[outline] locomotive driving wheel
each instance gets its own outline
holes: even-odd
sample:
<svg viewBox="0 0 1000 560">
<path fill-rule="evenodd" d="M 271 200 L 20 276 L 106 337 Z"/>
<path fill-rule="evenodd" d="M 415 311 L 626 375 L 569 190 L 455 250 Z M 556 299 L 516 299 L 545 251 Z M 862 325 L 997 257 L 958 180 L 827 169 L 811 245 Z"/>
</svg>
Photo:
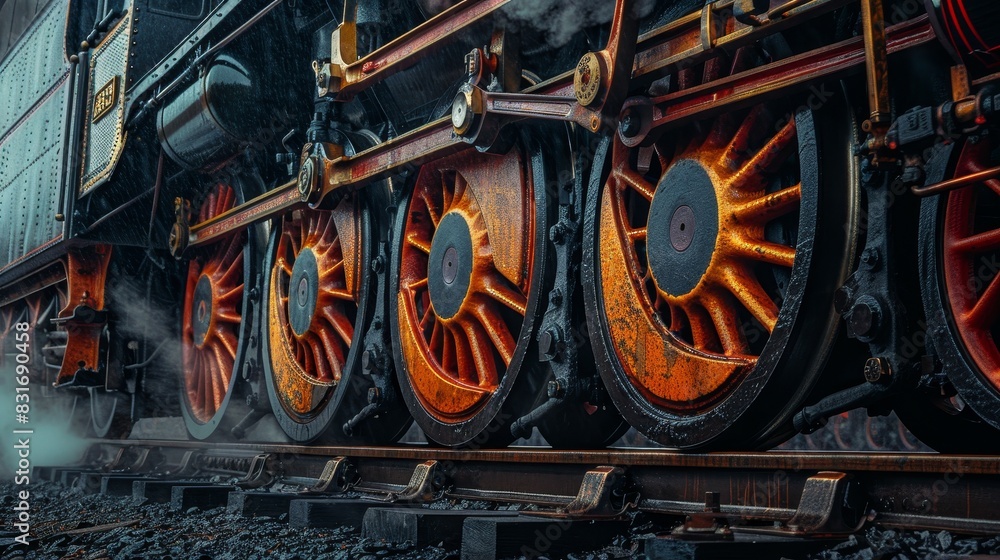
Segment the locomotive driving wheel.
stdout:
<svg viewBox="0 0 1000 560">
<path fill-rule="evenodd" d="M 255 269 L 256 241 L 251 230 L 244 230 L 230 235 L 198 251 L 188 263 L 184 292 L 181 345 L 182 369 L 181 408 L 189 433 L 197 439 L 203 439 L 231 428 L 244 410 L 228 410 L 245 408 L 233 398 L 235 381 L 246 352 L 244 341 L 252 322 L 248 320 L 249 300 L 247 293 Z M 235 186 L 220 182 L 209 191 L 200 207 L 197 220 L 202 222 L 220 214 L 240 203 L 244 197 L 241 184 Z"/>
<path fill-rule="evenodd" d="M 342 425 L 366 405 L 370 379 L 361 374 L 364 336 L 372 320 L 376 287 L 369 263 L 375 247 L 372 237 L 374 213 L 369 207 L 385 207 L 382 186 L 373 186 L 360 195 L 345 195 L 333 209 L 302 209 L 284 216 L 274 227 L 269 248 L 264 349 L 264 364 L 272 408 L 279 423 L 288 436 L 297 441 L 321 440 L 331 443 L 347 441 Z M 396 440 L 409 423 L 398 410 L 366 420 L 355 429 L 352 441 L 384 443 Z"/>
<path fill-rule="evenodd" d="M 546 195 L 539 187 L 543 164 L 540 148 L 517 146 L 503 155 L 460 154 L 422 166 L 408 201 L 396 221 L 391 279 L 393 334 L 400 385 L 410 411 L 428 438 L 445 445 L 504 446 L 512 440 L 508 426 L 529 410 L 538 397 L 541 381 L 536 372 L 525 372 L 525 359 L 537 319 L 537 294 L 545 272 Z"/>
<path fill-rule="evenodd" d="M 585 219 L 584 277 L 592 339 L 606 386 L 625 418 L 648 437 L 667 446 L 682 448 L 750 448 L 767 445 L 791 434 L 788 420 L 815 384 L 838 325 L 831 311 L 832 292 L 846 276 L 851 253 L 849 232 L 853 210 L 849 180 L 841 174 L 851 168 L 844 119 L 827 127 L 817 127 L 809 110 L 784 113 L 780 107 L 756 106 L 748 111 L 724 115 L 676 134 L 664 134 L 649 147 L 629 149 L 616 138 L 599 148 Z"/>
<path fill-rule="evenodd" d="M 899 416 L 915 435 L 930 446 L 945 452 L 997 452 L 1000 448 L 1000 348 L 997 341 L 1000 334 L 1000 213 L 1000 180 L 990 180 L 924 200 L 921 207 L 920 260 L 923 298 L 931 341 L 948 378 L 932 391 L 908 396 L 895 405 Z M 998 164 L 990 157 L 995 143 L 986 138 L 966 142 L 960 153 L 954 174 L 961 176 L 985 170 Z"/>
</svg>

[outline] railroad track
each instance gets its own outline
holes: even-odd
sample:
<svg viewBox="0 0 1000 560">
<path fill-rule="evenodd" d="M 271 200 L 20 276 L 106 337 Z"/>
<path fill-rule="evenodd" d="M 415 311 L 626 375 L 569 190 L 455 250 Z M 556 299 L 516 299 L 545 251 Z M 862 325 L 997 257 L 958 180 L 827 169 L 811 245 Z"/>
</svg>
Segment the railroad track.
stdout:
<svg viewBox="0 0 1000 560">
<path fill-rule="evenodd" d="M 671 540 L 722 541 L 821 538 L 852 535 L 867 526 L 919 530 L 942 530 L 971 535 L 1000 534 L 1000 512 L 993 506 L 1000 498 L 1000 464 L 990 456 L 886 453 L 871 454 L 778 452 L 686 454 L 654 449 L 619 448 L 596 451 L 560 451 L 528 447 L 482 450 L 458 450 L 419 445 L 384 447 L 325 447 L 254 443 L 226 444 L 165 440 L 131 441 L 93 440 L 79 466 L 63 468 L 36 467 L 33 477 L 77 484 L 90 490 L 133 495 L 136 500 L 171 501 L 176 508 L 229 506 L 230 512 L 264 507 L 288 512 L 293 500 L 307 499 L 312 506 L 299 512 L 299 524 L 310 525 L 310 514 L 329 523 L 329 512 L 321 507 L 325 501 L 343 511 L 395 508 L 444 500 L 467 500 L 490 504 L 534 504 L 531 518 L 507 516 L 508 530 L 531 535 L 540 524 L 585 522 L 592 531 L 621 531 L 621 522 L 635 509 L 662 519 Z M 445 513 L 463 520 L 473 514 L 465 510 Z"/>
</svg>

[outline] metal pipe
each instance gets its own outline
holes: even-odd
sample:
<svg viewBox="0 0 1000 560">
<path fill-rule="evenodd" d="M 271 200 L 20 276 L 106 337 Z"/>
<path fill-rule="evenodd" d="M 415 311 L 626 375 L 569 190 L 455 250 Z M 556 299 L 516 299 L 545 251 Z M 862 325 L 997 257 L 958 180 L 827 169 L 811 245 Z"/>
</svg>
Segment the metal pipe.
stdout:
<svg viewBox="0 0 1000 560">
<path fill-rule="evenodd" d="M 1000 167 L 995 167 L 990 169 L 951 179 L 927 186 L 917 187 L 918 186 L 911 187 L 912 194 L 921 197 L 931 196 L 948 192 L 962 188 L 1000 176 Z"/>
</svg>

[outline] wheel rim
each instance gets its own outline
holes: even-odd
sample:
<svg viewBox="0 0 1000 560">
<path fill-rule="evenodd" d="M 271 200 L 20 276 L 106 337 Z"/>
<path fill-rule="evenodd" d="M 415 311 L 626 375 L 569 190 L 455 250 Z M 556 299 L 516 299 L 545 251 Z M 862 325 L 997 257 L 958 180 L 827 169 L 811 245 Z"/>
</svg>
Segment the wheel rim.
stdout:
<svg viewBox="0 0 1000 560">
<path fill-rule="evenodd" d="M 996 338 L 1000 331 L 1000 267 L 997 263 L 1000 256 L 1000 221 L 996 217 L 1000 208 L 1000 180 L 992 179 L 981 184 L 953 191 L 947 195 L 943 227 L 943 280 L 952 319 L 965 351 L 975 364 L 978 374 L 987 385 L 996 391 L 1000 391 L 1000 351 Z M 956 176 L 982 171 L 985 167 L 980 163 L 989 161 L 990 142 L 983 141 L 977 144 L 967 144 L 961 153 L 956 169 Z"/>
<path fill-rule="evenodd" d="M 188 410 L 197 423 L 204 424 L 210 422 L 224 411 L 224 403 L 231 390 L 234 378 L 233 373 L 239 348 L 245 286 L 244 253 L 247 237 L 245 231 L 227 237 L 208 247 L 189 262 L 186 284 L 182 336 L 182 350 L 184 394 Z M 237 195 L 234 187 L 219 183 L 207 196 L 199 211 L 198 221 L 203 222 L 235 206 Z"/>
<path fill-rule="evenodd" d="M 354 335 L 359 306 L 360 222 L 357 218 L 358 209 L 352 198 L 346 198 L 333 210 L 312 210 L 297 212 L 281 221 L 269 286 L 268 332 L 272 370 L 282 407 L 297 421 L 307 422 L 324 403 L 343 377 Z"/>
<path fill-rule="evenodd" d="M 408 386 L 423 411 L 436 421 L 449 425 L 468 421 L 480 414 L 493 394 L 502 397 L 523 357 L 526 322 L 535 265 L 535 199 L 532 181 L 518 149 L 503 156 L 456 156 L 424 166 L 417 177 L 398 243 L 400 247 L 396 315 L 399 349 L 405 368 L 404 392 Z M 466 439 L 478 434 L 463 434 Z"/>
<path fill-rule="evenodd" d="M 818 382 L 841 323 L 832 310 L 833 294 L 850 273 L 857 234 L 856 161 L 851 151 L 852 122 L 838 99 L 832 99 L 819 114 L 803 108 L 776 119 L 782 112 L 776 104 L 724 114 L 669 133 L 653 130 L 646 145 L 627 150 L 616 136 L 599 146 L 587 200 L 583 253 L 584 288 L 592 341 L 607 391 L 627 421 L 649 438 L 667 446 L 689 449 L 770 447 L 795 433 L 791 420 Z M 710 257 L 694 283 L 679 284 L 649 266 L 647 245 L 697 252 L 698 237 L 670 236 L 670 222 L 678 232 L 685 217 L 694 216 L 696 233 L 711 217 L 705 206 L 706 193 L 714 193 L 719 230 Z M 700 166 L 709 179 L 672 188 L 692 191 L 690 201 L 665 197 L 659 204 L 659 241 L 641 239 L 656 232 L 646 227 L 661 180 L 676 183 L 671 167 L 684 159 L 691 174 Z M 680 87 L 696 86 L 698 76 L 719 76 L 722 62 L 716 59 L 694 72 L 680 72 Z M 733 69 L 745 68 L 753 57 L 743 49 L 734 55 Z M 693 330 L 684 309 L 695 303 Z M 744 280 L 734 262 L 754 275 Z M 672 322 L 670 304 L 681 309 Z M 673 218 L 683 205 L 692 210 Z"/>
<path fill-rule="evenodd" d="M 638 326 L 625 321 L 608 320 L 614 348 L 631 384 L 653 404 L 675 414 L 699 413 L 717 404 L 753 369 L 777 323 L 787 276 L 795 263 L 794 230 L 801 198 L 801 182 L 787 179 L 788 174 L 799 175 L 793 162 L 798 145 L 794 118 L 768 137 L 770 121 L 760 106 L 739 122 L 720 116 L 709 135 L 677 150 L 664 141 L 654 144 L 646 174 L 637 169 L 638 154 L 616 141 L 612 155 L 612 168 L 603 197 L 600 218 L 601 282 L 607 313 L 643 318 Z M 787 242 L 774 239 L 772 224 L 781 224 L 778 236 L 793 237 Z M 750 143 L 758 136 L 767 138 L 759 149 L 753 150 Z"/>
</svg>

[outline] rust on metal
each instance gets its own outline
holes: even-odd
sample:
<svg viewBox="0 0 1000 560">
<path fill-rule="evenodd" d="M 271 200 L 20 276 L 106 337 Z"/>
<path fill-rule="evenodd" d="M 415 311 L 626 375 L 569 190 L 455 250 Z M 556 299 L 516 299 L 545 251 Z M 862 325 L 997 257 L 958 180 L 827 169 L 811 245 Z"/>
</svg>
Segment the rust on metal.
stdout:
<svg viewBox="0 0 1000 560">
<path fill-rule="evenodd" d="M 190 411 L 197 421 L 204 423 L 212 419 L 219 410 L 231 386 L 238 347 L 244 289 L 244 246 L 247 234 L 243 231 L 232 233 L 205 247 L 188 264 L 183 312 L 182 345 L 183 380 Z M 199 209 L 198 220 L 207 221 L 233 207 L 236 201 L 236 192 L 232 186 L 219 183 L 209 193 Z"/>
<path fill-rule="evenodd" d="M 397 493 L 390 494 L 387 501 L 398 502 L 430 502 L 438 497 L 443 487 L 444 481 L 444 474 L 437 460 L 429 460 L 416 465 L 409 482 L 404 489 Z"/>
<path fill-rule="evenodd" d="M 875 125 L 887 125 L 891 117 L 889 89 L 887 39 L 883 5 L 883 0 L 861 0 L 862 29 L 865 48 L 865 64 L 868 89 L 870 113 L 870 122 Z"/>
<path fill-rule="evenodd" d="M 110 245 L 97 245 L 80 247 L 69 251 L 67 258 L 68 299 L 66 307 L 59 313 L 59 317 L 68 319 L 63 324 L 68 336 L 63 361 L 56 379 L 57 385 L 70 381 L 78 371 L 98 371 L 101 363 L 100 357 L 101 343 L 105 327 L 104 323 L 91 323 L 83 317 L 73 319 L 78 308 L 101 312 L 105 311 L 105 290 L 108 266 L 113 252 Z"/>
<path fill-rule="evenodd" d="M 341 99 L 347 99 L 398 72 L 414 64 L 433 50 L 440 47 L 459 32 L 506 5 L 511 0 L 469 0 L 457 3 L 361 59 L 356 59 L 356 47 L 351 43 L 357 39 L 353 18 L 345 17 L 346 24 L 333 33 L 333 49 L 330 67 L 331 80 L 328 91 Z"/>
<path fill-rule="evenodd" d="M 802 188 L 796 183 L 771 192 L 767 190 L 797 148 L 796 122 L 792 119 L 776 130 L 761 105 L 737 120 L 728 115 L 717 119 L 708 133 L 677 150 L 666 140 L 654 144 L 648 157 L 651 170 L 644 173 L 636 168 L 636 155 L 617 140 L 612 149 L 612 167 L 603 198 L 600 217 L 601 278 L 605 311 L 613 344 L 621 364 L 638 389 L 654 403 L 681 412 L 700 410 L 715 403 L 746 375 L 757 361 L 748 338 L 766 339 L 778 320 L 779 302 L 763 288 L 755 271 L 762 265 L 790 270 L 795 260 L 795 247 L 767 240 L 764 229 L 771 222 L 797 213 Z M 700 279 L 682 293 L 657 277 L 642 248 L 671 243 L 680 255 L 689 249 L 696 231 L 714 226 L 715 230 L 704 234 L 712 256 L 704 270 L 690 272 Z M 649 210 L 656 195 L 683 187 L 670 182 L 675 177 L 701 176 L 709 179 L 717 212 L 696 214 L 687 204 L 670 208 L 670 239 L 649 239 Z M 742 323 L 737 312 L 744 309 L 760 328 Z"/>
<path fill-rule="evenodd" d="M 350 195 L 343 198 L 334 210 L 301 209 L 291 213 L 282 220 L 271 274 L 267 324 L 274 378 L 283 405 L 301 416 L 318 406 L 329 388 L 340 381 L 354 334 L 354 322 L 358 312 L 358 268 L 361 264 L 360 248 L 362 244 L 357 197 Z M 294 329 L 291 317 L 294 305 L 296 313 L 304 313 L 303 318 L 293 323 L 301 327 Z M 299 268 L 295 265 L 302 258 L 305 268 Z"/>
<path fill-rule="evenodd" d="M 534 219 L 534 185 L 520 150 L 515 149 L 502 156 L 481 154 L 446 157 L 422 168 L 415 184 L 401 240 L 400 290 L 397 295 L 402 352 L 414 391 L 427 411 L 442 421 L 453 422 L 471 417 L 499 385 L 514 352 L 527 305 L 530 265 L 533 261 Z M 428 269 L 445 264 L 429 262 L 438 226 L 447 218 L 465 223 L 472 253 L 454 258 L 470 260 L 468 285 L 456 309 L 444 315 L 432 304 Z"/>
<path fill-rule="evenodd" d="M 653 129 L 669 124 L 678 125 L 786 95 L 788 89 L 803 86 L 820 80 L 840 77 L 860 67 L 865 63 L 866 51 L 863 38 L 858 37 L 705 83 L 701 85 L 654 98 Z M 926 15 L 887 28 L 887 53 L 892 54 L 931 42 L 936 38 Z"/>
</svg>

